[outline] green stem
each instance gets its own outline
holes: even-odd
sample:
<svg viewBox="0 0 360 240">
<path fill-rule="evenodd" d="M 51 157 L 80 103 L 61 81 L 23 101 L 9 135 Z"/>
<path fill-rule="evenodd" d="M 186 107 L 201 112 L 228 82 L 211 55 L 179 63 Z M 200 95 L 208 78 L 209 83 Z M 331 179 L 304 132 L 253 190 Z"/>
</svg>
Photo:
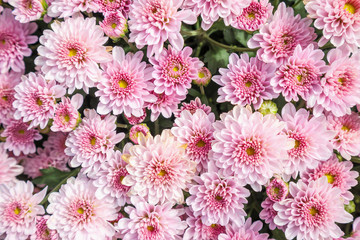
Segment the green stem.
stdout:
<svg viewBox="0 0 360 240">
<path fill-rule="evenodd" d="M 204 39 L 212 45 L 214 46 L 218 46 L 218 47 L 237 52 L 255 52 L 259 49 L 257 48 L 253 49 L 249 48 L 233 46 L 226 45 L 222 43 L 218 42 L 215 40 L 209 37 L 207 34 L 203 34 Z"/>
<path fill-rule="evenodd" d="M 205 96 L 204 86 L 202 85 L 200 85 L 200 91 L 203 96 Z"/>
<path fill-rule="evenodd" d="M 159 120 L 157 119 L 154 124 L 155 124 L 155 135 L 158 135 L 160 131 L 159 122 Z"/>
<path fill-rule="evenodd" d="M 291 6 L 294 8 L 299 4 L 303 1 L 302 0 L 298 0 Z"/>
<path fill-rule="evenodd" d="M 128 128 L 128 125 L 119 123 L 116 123 L 116 126 L 120 128 L 126 128 L 124 129 Z"/>
<path fill-rule="evenodd" d="M 331 42 L 327 42 L 324 46 L 320 47 L 321 50 L 324 50 L 329 48 L 333 48 L 334 47 L 332 43 Z"/>
<path fill-rule="evenodd" d="M 122 37 L 124 40 L 130 47 L 133 52 L 137 52 L 138 50 L 130 41 L 129 43 L 129 38 L 128 40 L 127 36 L 124 36 Z"/>
</svg>

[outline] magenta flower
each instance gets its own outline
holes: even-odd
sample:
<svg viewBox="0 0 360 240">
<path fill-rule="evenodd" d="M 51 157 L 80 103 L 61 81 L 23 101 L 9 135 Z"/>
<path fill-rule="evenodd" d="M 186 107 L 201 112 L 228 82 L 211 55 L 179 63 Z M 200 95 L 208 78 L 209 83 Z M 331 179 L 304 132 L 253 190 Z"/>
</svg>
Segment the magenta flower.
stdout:
<svg viewBox="0 0 360 240">
<path fill-rule="evenodd" d="M 289 190 L 288 184 L 282 179 L 280 177 L 276 177 L 272 179 L 269 184 L 266 188 L 266 192 L 269 199 L 275 202 L 276 202 L 280 201 L 284 199 L 288 196 Z"/>
<path fill-rule="evenodd" d="M 53 0 L 47 10 L 47 14 L 51 17 L 58 18 L 56 17 L 63 18 L 64 18 L 72 16 L 79 12 L 85 12 L 89 13 L 93 12 L 97 12 L 99 7 L 93 0 L 55 0 L 54 2 Z"/>
<path fill-rule="evenodd" d="M 175 50 L 179 51 L 183 48 L 184 42 L 182 35 L 180 33 L 181 23 L 182 21 L 188 24 L 194 24 L 197 20 L 195 14 L 190 10 L 184 10 L 178 11 L 178 8 L 182 6 L 182 1 L 168 0 L 135 0 L 131 6 L 129 14 L 130 42 L 135 42 L 137 47 L 140 49 L 147 45 L 148 45 L 147 52 L 147 56 L 150 57 L 154 55 L 158 57 L 163 50 L 164 43 L 167 39 Z"/>
<path fill-rule="evenodd" d="M 127 21 L 125 17 L 119 12 L 111 12 L 106 14 L 105 13 L 105 17 L 103 21 L 99 23 L 103 30 L 105 34 L 109 37 L 113 39 L 118 39 L 116 38 L 124 37 L 126 33 L 128 30 Z"/>
<path fill-rule="evenodd" d="M 196 97 L 195 100 L 192 100 L 188 103 L 183 102 L 179 109 L 176 110 L 174 114 L 176 118 L 180 117 L 182 111 L 188 110 L 191 114 L 194 114 L 198 109 L 202 109 L 208 116 L 211 112 L 211 107 L 210 107 L 206 105 L 201 102 L 200 98 Z"/>
<path fill-rule="evenodd" d="M 44 143 L 43 141 L 44 150 L 48 152 L 50 153 L 52 159 L 59 161 L 68 162 L 71 158 L 72 157 L 66 155 L 65 152 L 66 147 L 65 143 L 68 136 L 68 133 L 58 132 L 51 132 L 48 134 L 48 138 Z"/>
<path fill-rule="evenodd" d="M 13 103 L 15 99 L 14 94 L 15 96 L 15 89 L 14 91 L 15 86 L 21 82 L 21 77 L 22 73 L 19 73 L 11 71 L 9 72 L 0 74 L 0 122 L 6 125 L 10 119 L 11 120 L 14 116 L 15 110 L 17 110 L 13 107 Z"/>
<path fill-rule="evenodd" d="M 44 11 L 44 5 L 46 4 L 45 0 L 9 0 L 8 3 L 14 7 L 14 10 L 11 12 L 15 15 L 15 19 L 22 23 L 26 23 L 32 21 L 38 20 L 41 16 Z"/>
<path fill-rule="evenodd" d="M 291 56 L 292 56 L 296 46 L 299 45 L 304 48 L 313 43 L 317 36 L 314 30 L 310 25 L 312 21 L 310 19 L 302 18 L 299 14 L 294 17 L 294 10 L 290 7 L 286 7 L 285 3 L 281 2 L 273 16 L 270 20 L 269 23 L 262 26 L 259 33 L 255 34 L 248 42 L 248 46 L 251 48 L 261 48 L 256 52 L 259 59 L 267 63 L 275 63 L 278 65 L 283 64 Z"/>
<path fill-rule="evenodd" d="M 122 14 L 127 17 L 128 11 L 129 13 L 129 8 L 132 2 L 132 0 L 91 0 L 96 3 L 99 9 L 99 12 L 101 12 L 104 14 L 110 13 L 113 12 L 117 12 Z"/>
<path fill-rule="evenodd" d="M 261 221 L 255 221 L 253 224 L 251 218 L 248 218 L 244 224 L 242 225 L 237 225 L 235 224 L 229 225 L 225 233 L 219 235 L 218 240 L 236 240 L 240 239 L 263 240 L 267 240 L 269 236 L 267 233 L 259 233 L 259 232 L 262 228 L 263 225 Z"/>
<path fill-rule="evenodd" d="M 221 67 L 219 71 L 221 75 L 215 75 L 212 80 L 221 86 L 218 91 L 219 96 L 217 100 L 219 102 L 231 102 L 231 104 L 236 105 L 244 106 L 248 104 L 253 104 L 255 109 L 259 108 L 264 100 L 270 100 L 277 97 L 279 95 L 274 92 L 272 87 L 270 84 L 270 80 L 274 75 L 276 68 L 274 64 L 269 63 L 267 64 L 259 60 L 257 57 L 251 59 L 246 53 L 241 55 L 240 57 L 234 53 L 229 56 L 229 62 L 227 70 Z"/>
<path fill-rule="evenodd" d="M 0 143 L 0 185 L 3 184 L 10 186 L 13 182 L 14 184 L 16 180 L 16 176 L 21 174 L 23 171 L 23 167 L 19 165 L 17 165 L 17 161 L 13 158 L 8 156 L 6 149 L 4 147 L 4 143 Z"/>
</svg>

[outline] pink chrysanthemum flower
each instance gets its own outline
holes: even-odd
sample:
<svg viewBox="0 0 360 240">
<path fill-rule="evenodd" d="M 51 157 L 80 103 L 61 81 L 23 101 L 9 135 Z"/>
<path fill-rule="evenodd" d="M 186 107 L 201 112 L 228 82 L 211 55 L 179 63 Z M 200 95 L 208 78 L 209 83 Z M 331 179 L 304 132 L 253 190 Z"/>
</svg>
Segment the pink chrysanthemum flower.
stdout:
<svg viewBox="0 0 360 240">
<path fill-rule="evenodd" d="M 71 100 L 67 97 L 63 97 L 61 98 L 61 102 L 56 105 L 56 109 L 54 115 L 53 122 L 51 128 L 51 130 L 55 132 L 60 131 L 65 132 L 69 132 L 75 129 L 81 119 L 81 117 L 78 111 L 78 109 L 82 106 L 83 102 L 83 96 L 80 94 L 74 94 L 76 95 L 72 96 Z"/>
<path fill-rule="evenodd" d="M 48 220 L 50 216 L 49 215 L 46 215 L 42 216 L 38 216 L 37 218 L 36 227 L 36 231 L 35 233 L 31 235 L 30 240 L 60 240 L 60 239 L 56 231 L 54 230 L 50 230 L 47 226 L 47 220 Z"/>
<path fill-rule="evenodd" d="M 106 14 L 105 13 L 105 17 L 103 21 L 99 23 L 103 30 L 106 35 L 112 39 L 116 39 L 122 37 L 124 37 L 128 30 L 128 27 L 126 18 L 119 12 L 111 12 Z"/>
<path fill-rule="evenodd" d="M 327 122 L 324 116 L 310 118 L 310 113 L 303 108 L 301 108 L 297 112 L 295 106 L 291 103 L 287 103 L 282 110 L 282 119 L 286 124 L 286 129 L 284 129 L 284 133 L 291 139 L 292 139 L 296 142 L 288 152 L 288 157 L 284 161 L 284 173 L 288 175 L 292 175 L 295 179 L 299 172 L 301 173 L 307 169 L 314 169 L 320 161 L 325 161 L 330 158 L 333 152 L 333 148 L 331 141 L 335 135 L 334 132 L 327 129 Z"/>
<path fill-rule="evenodd" d="M 196 78 L 193 79 L 193 84 L 200 86 L 206 86 L 210 83 L 212 76 L 212 75 L 209 69 L 205 67 L 201 67 L 203 68 L 198 69 Z"/>
<path fill-rule="evenodd" d="M 0 214 L 1 218 L 0 225 L 0 237 L 4 232 L 6 235 L 6 239 L 26 240 L 32 234 L 36 232 L 36 216 L 41 215 L 45 213 L 43 206 L 39 205 L 39 204 L 46 195 L 47 187 L 37 194 L 33 195 L 34 187 L 30 181 L 25 182 L 23 181 L 18 181 L 15 186 L 10 187 L 4 184 L 0 184 Z"/>
<path fill-rule="evenodd" d="M 301 179 L 307 184 L 311 181 L 317 180 L 319 178 L 326 176 L 329 183 L 334 187 L 340 188 L 341 192 L 341 197 L 345 200 L 345 204 L 348 204 L 354 197 L 352 193 L 348 190 L 357 185 L 357 181 L 356 179 L 359 175 L 359 173 L 355 171 L 351 171 L 353 164 L 349 161 L 345 161 L 339 162 L 339 160 L 334 153 L 331 158 L 325 162 L 321 162 L 315 169 L 309 169 L 301 175 Z"/>
<path fill-rule="evenodd" d="M 129 218 L 121 218 L 118 224 L 118 227 L 124 240 L 136 239 L 139 240 L 157 239 L 176 240 L 180 240 L 183 233 L 187 226 L 185 222 L 180 219 L 180 217 L 185 211 L 181 209 L 172 209 L 172 204 L 168 202 L 161 205 L 152 205 L 146 202 L 142 197 L 131 197 L 131 203 L 136 207 L 127 206 L 124 210 L 129 216 Z"/>
<path fill-rule="evenodd" d="M 303 49 L 299 44 L 295 49 L 293 55 L 282 65 L 279 68 L 276 72 L 275 77 L 271 79 L 270 83 L 274 87 L 274 91 L 282 94 L 287 102 L 293 101 L 299 101 L 298 95 L 302 97 L 306 101 L 308 101 L 308 105 L 313 105 L 317 97 L 322 91 L 320 80 L 321 76 L 328 70 L 328 67 L 322 59 L 324 56 L 324 52 L 319 49 L 314 49 L 313 44 Z"/>
<path fill-rule="evenodd" d="M 127 120 L 128 120 L 129 124 L 134 125 L 142 123 L 145 119 L 147 115 L 146 113 L 146 109 L 144 107 L 142 115 L 139 117 L 137 117 L 133 115 L 130 116 L 124 115 Z"/>
<path fill-rule="evenodd" d="M 360 23 L 360 1 L 356 0 L 334 0 L 330 1 L 324 0 L 312 0 L 305 7 L 309 14 L 309 17 L 315 19 L 314 26 L 319 29 L 323 29 L 323 35 L 318 44 L 322 46 L 330 40 L 331 43 L 337 47 L 343 46 L 349 50 L 354 51 L 360 47 L 360 31 L 359 27 Z"/>
<path fill-rule="evenodd" d="M 250 196 L 250 191 L 238 184 L 238 183 L 234 177 L 228 177 L 224 178 L 220 176 L 215 172 L 210 172 L 204 173 L 199 177 L 197 176 L 193 177 L 197 184 L 193 185 L 189 190 L 190 196 L 186 199 L 186 203 L 193 209 L 195 218 L 201 216 L 201 220 L 205 225 L 218 224 L 225 226 L 228 225 L 230 221 L 240 225 L 244 222 L 245 211 L 243 210 L 244 206 L 247 202 L 246 197 Z"/>
<path fill-rule="evenodd" d="M 194 114 L 198 109 L 202 109 L 206 114 L 210 114 L 211 112 L 211 107 L 210 107 L 206 105 L 201 102 L 200 98 L 196 97 L 195 100 L 191 100 L 190 103 L 187 103 L 183 102 L 180 108 L 175 111 L 174 113 L 175 117 L 180 117 L 181 112 L 186 110 L 190 111 L 191 114 Z"/>
<path fill-rule="evenodd" d="M 126 202 L 129 202 L 128 191 L 131 188 L 122 184 L 122 180 L 129 174 L 126 168 L 127 163 L 122 159 L 122 155 L 120 151 L 116 151 L 111 155 L 107 159 L 107 161 L 101 164 L 99 172 L 96 175 L 95 180 L 93 183 L 97 189 L 95 194 L 98 199 L 106 201 L 111 200 L 109 201 L 115 200 L 117 206 L 124 206 Z"/>
<path fill-rule="evenodd" d="M 146 102 L 145 105 L 151 112 L 151 115 L 150 120 L 153 122 L 159 117 L 160 113 L 166 118 L 170 118 L 174 112 L 178 109 L 178 104 L 180 104 L 180 102 L 186 98 L 186 95 L 181 96 L 176 94 L 168 95 L 162 94 L 158 94 L 154 92 L 150 92 L 156 97 L 156 102 Z"/>
<path fill-rule="evenodd" d="M 139 143 L 138 140 L 140 134 L 144 134 L 142 135 L 146 137 L 146 138 L 151 136 L 150 130 L 148 126 L 145 124 L 141 124 L 133 126 L 132 126 L 129 132 L 129 137 L 131 141 L 135 144 L 137 144 Z"/>
<path fill-rule="evenodd" d="M 4 146 L 4 148 L 8 150 L 13 152 L 15 156 L 19 156 L 21 152 L 26 155 L 32 153 L 36 152 L 36 147 L 34 142 L 43 138 L 36 129 L 29 128 L 29 124 L 25 123 L 21 120 L 17 120 L 11 119 L 5 129 L 1 134 L 1 137 L 5 137 L 6 139 Z"/>
<path fill-rule="evenodd" d="M 14 15 L 11 14 L 11 9 L 6 8 L 0 16 L 0 42 L 2 43 L 0 49 L 0 73 L 7 73 L 11 69 L 16 72 L 21 72 L 25 70 L 25 64 L 23 58 L 30 56 L 32 52 L 28 45 L 37 42 L 38 38 L 37 36 L 32 35 L 36 30 L 38 26 L 34 23 L 29 23 L 23 24 L 14 19 Z"/>
<path fill-rule="evenodd" d="M 226 227 L 219 224 L 217 224 L 205 225 L 201 220 L 201 216 L 195 217 L 191 208 L 186 208 L 185 211 L 187 215 L 186 221 L 189 227 L 186 230 L 183 236 L 183 240 L 210 240 L 217 239 L 219 234 L 224 233 L 225 233 Z"/>
<path fill-rule="evenodd" d="M 360 61 L 360 52 L 358 51 L 351 56 L 343 51 L 339 49 L 332 49 L 327 55 L 327 59 L 330 65 L 330 66 L 323 79 L 321 79 L 321 83 L 323 90 L 316 100 L 316 102 L 313 110 L 315 116 L 320 115 L 324 110 L 332 112 L 335 116 L 339 117 L 351 113 L 351 108 L 360 102 L 360 65 L 358 64 Z"/>
<path fill-rule="evenodd" d="M 353 219 L 352 215 L 344 210 L 344 206 L 341 197 L 341 190 L 338 188 L 333 188 L 331 184 L 328 184 L 326 176 L 315 181 L 312 181 L 307 185 L 300 180 L 296 184 L 292 182 L 290 184 L 290 194 L 292 197 L 279 202 L 276 202 L 273 207 L 278 213 L 274 220 L 275 224 L 282 226 L 286 226 L 285 234 L 287 239 L 292 239 L 294 238 L 307 240 L 318 239 L 327 239 L 338 238 L 344 234 L 336 223 L 347 223 L 352 221 Z"/>
<path fill-rule="evenodd" d="M 118 12 L 122 14 L 127 17 L 128 11 L 129 13 L 129 8 L 132 2 L 132 0 L 91 0 L 93 1 L 98 5 L 99 11 L 105 14 L 113 12 Z"/>
<path fill-rule="evenodd" d="M 259 28 L 265 24 L 271 15 L 272 13 L 273 7 L 269 1 L 267 0 L 262 0 L 258 1 L 256 0 L 252 0 L 249 6 L 243 9 L 242 8 L 241 14 L 235 17 L 231 24 L 232 27 L 242 30 L 250 31 L 254 31 L 259 30 Z"/>
<path fill-rule="evenodd" d="M 0 74 L 0 123 L 7 124 L 9 120 L 10 120 L 14 117 L 15 109 L 12 105 L 15 99 L 14 94 L 15 96 L 15 92 L 14 87 L 21 82 L 21 77 L 22 73 L 18 73 L 11 71 L 9 72 Z"/>
<path fill-rule="evenodd" d="M 94 109 L 84 111 L 85 118 L 83 118 L 81 124 L 74 131 L 70 133 L 65 143 L 67 147 L 64 152 L 69 156 L 74 156 L 70 163 L 71 167 L 77 167 L 81 165 L 85 173 L 97 172 L 102 162 L 106 161 L 107 156 L 113 152 L 114 146 L 118 143 L 125 137 L 125 133 L 116 133 L 116 116 L 108 115 L 102 119 L 100 115 L 98 115 Z"/>
<path fill-rule="evenodd" d="M 66 184 L 62 185 L 59 191 L 51 193 L 48 199 L 49 204 L 46 210 L 51 215 L 47 222 L 47 225 L 49 229 L 57 231 L 61 239 L 65 240 L 82 239 L 94 240 L 111 238 L 115 233 L 114 227 L 109 221 L 115 220 L 117 217 L 116 205 L 114 203 L 98 199 L 95 194 L 96 188 L 92 183 L 83 176 L 75 178 L 69 178 Z"/>
<path fill-rule="evenodd" d="M 242 239 L 247 240 L 267 240 L 269 236 L 269 234 L 265 233 L 259 233 L 259 232 L 262 228 L 263 225 L 261 221 L 255 221 L 253 224 L 251 218 L 248 218 L 244 224 L 238 226 L 234 224 L 228 226 L 226 232 L 227 233 L 220 234 L 218 238 L 218 240 L 238 240 Z"/>
<path fill-rule="evenodd" d="M 219 72 L 222 75 L 217 75 L 213 77 L 213 81 L 222 86 L 218 91 L 219 96 L 216 102 L 231 102 L 231 104 L 244 106 L 248 104 L 253 104 L 255 109 L 259 108 L 264 100 L 270 100 L 277 97 L 279 95 L 274 92 L 272 87 L 270 84 L 270 80 L 274 75 L 276 68 L 275 64 L 267 64 L 259 60 L 257 57 L 250 59 L 247 53 L 243 54 L 239 57 L 236 53 L 230 54 L 228 68 L 220 68 Z"/>
<path fill-rule="evenodd" d="M 197 20 L 195 14 L 190 10 L 184 10 L 178 11 L 178 8 L 182 5 L 183 1 L 167 0 L 135 0 L 131 5 L 129 14 L 130 42 L 135 42 L 137 47 L 140 49 L 147 45 L 148 45 L 147 52 L 147 56 L 150 57 L 154 55 L 158 57 L 163 50 L 164 41 L 168 40 L 175 50 L 179 51 L 183 48 L 184 42 L 182 35 L 180 33 L 181 23 L 182 21 L 188 24 L 194 24 Z"/>
<path fill-rule="evenodd" d="M 72 93 L 75 89 L 83 89 L 87 94 L 89 88 L 94 87 L 95 83 L 101 80 L 101 71 L 97 63 L 103 63 L 111 60 L 111 56 L 107 52 L 104 45 L 108 38 L 104 34 L 100 26 L 96 25 L 96 18 L 88 18 L 84 19 L 82 15 L 79 14 L 72 18 L 68 18 L 63 22 L 57 21 L 51 24 L 52 30 L 46 30 L 40 38 L 40 42 L 42 45 L 38 47 L 39 56 L 35 59 L 35 64 L 40 67 L 46 79 L 51 80 L 55 80 L 69 88 L 67 92 Z"/>
<path fill-rule="evenodd" d="M 274 223 L 274 219 L 278 213 L 274 210 L 273 205 L 276 203 L 269 199 L 271 198 L 267 198 L 261 203 L 261 207 L 264 209 L 260 212 L 259 216 L 261 219 L 265 221 L 265 223 L 269 225 L 269 229 L 272 230 L 273 230 L 276 228 L 283 230 L 285 230 L 285 227 L 281 226 L 283 227 L 278 226 Z"/>
<path fill-rule="evenodd" d="M 294 10 L 290 7 L 286 7 L 285 3 L 281 2 L 269 23 L 262 26 L 259 33 L 255 34 L 248 42 L 248 46 L 251 48 L 261 48 L 256 52 L 259 59 L 267 63 L 275 63 L 279 65 L 283 63 L 291 56 L 292 56 L 296 46 L 299 45 L 304 48 L 313 43 L 317 36 L 314 29 L 310 25 L 312 21 L 310 19 L 302 18 L 299 14 L 294 17 Z"/>
<path fill-rule="evenodd" d="M 26 23 L 32 21 L 38 20 L 41 16 L 44 11 L 44 6 L 45 8 L 46 4 L 45 0 L 9 0 L 8 3 L 14 7 L 14 10 L 11 12 L 15 15 L 15 19 L 22 23 Z"/>
<path fill-rule="evenodd" d="M 337 132 L 335 136 L 332 140 L 333 147 L 341 154 L 341 156 L 350 161 L 351 156 L 358 156 L 360 153 L 360 116 L 354 112 L 350 114 L 340 117 L 336 117 L 331 114 L 327 115 L 328 125 L 328 129 Z"/>
<path fill-rule="evenodd" d="M 169 46 L 168 50 L 164 49 L 159 56 L 150 58 L 149 61 L 154 66 L 154 70 L 152 74 L 154 81 L 155 86 L 154 91 L 159 94 L 164 93 L 167 95 L 172 95 L 174 92 L 178 95 L 183 96 L 187 95 L 188 89 L 190 89 L 192 80 L 196 78 L 198 71 L 204 64 L 197 58 L 191 57 L 192 50 L 189 46 L 180 51 L 176 50 Z"/>
<path fill-rule="evenodd" d="M 65 153 L 66 146 L 65 143 L 68 136 L 68 133 L 58 132 L 51 132 L 48 134 L 48 138 L 43 144 L 45 150 L 49 149 L 50 154 L 53 159 L 55 160 L 67 162 L 69 161 L 71 157 L 67 156 Z"/>
<path fill-rule="evenodd" d="M 284 180 L 279 177 L 276 177 L 272 179 L 269 184 L 266 188 L 266 192 L 269 199 L 275 202 L 280 201 L 284 199 L 288 196 L 289 190 L 288 185 Z"/>
<path fill-rule="evenodd" d="M 99 97 L 100 102 L 97 107 L 97 112 L 101 114 L 106 114 L 112 111 L 116 116 L 124 112 L 127 116 L 133 115 L 139 117 L 142 115 L 145 102 L 155 102 L 155 97 L 148 92 L 153 88 L 151 81 L 152 77 L 151 74 L 153 69 L 147 66 L 146 62 L 142 62 L 143 54 L 140 50 L 134 54 L 130 53 L 125 54 L 124 50 L 120 47 L 115 47 L 113 50 L 113 61 L 100 66 L 104 69 L 103 77 L 102 80 L 98 82 L 97 87 L 99 90 L 94 94 Z"/>
<path fill-rule="evenodd" d="M 98 6 L 93 0 L 55 0 L 54 2 L 53 0 L 47 10 L 47 14 L 51 17 L 58 18 L 56 17 L 64 18 L 72 16 L 79 12 L 85 12 L 89 13 L 93 12 L 97 12 L 99 7 Z"/>
<path fill-rule="evenodd" d="M 16 180 L 16 176 L 21 174 L 23 171 L 23 167 L 19 165 L 17 165 L 17 161 L 13 158 L 8 156 L 8 155 L 5 148 L 4 147 L 4 143 L 0 143 L 0 185 L 2 184 L 6 184 L 10 185 L 10 184 L 15 182 Z"/>
<path fill-rule="evenodd" d="M 49 120 L 54 117 L 55 110 L 56 104 L 56 98 L 59 98 L 65 95 L 66 91 L 64 87 L 57 85 L 56 84 L 55 80 L 47 81 L 42 75 L 33 73 L 29 73 L 28 77 L 24 76 L 22 78 L 22 82 L 15 87 L 16 94 L 13 96 L 17 99 L 13 102 L 13 106 L 17 109 L 14 115 L 15 119 L 23 119 L 24 122 L 28 122 L 31 121 L 29 127 L 35 127 L 39 125 L 41 129 L 44 129 L 48 123 Z"/>
<path fill-rule="evenodd" d="M 142 136 L 139 137 L 139 145 L 136 145 L 129 149 L 130 158 L 128 160 L 129 163 L 126 168 L 130 174 L 123 179 L 123 184 L 131 186 L 131 192 L 145 198 L 151 204 L 163 203 L 167 202 L 183 204 L 184 200 L 183 190 L 188 187 L 194 175 L 196 168 L 196 163 L 190 160 L 186 154 L 181 143 L 175 141 L 175 137 L 171 135 L 170 130 L 163 130 L 161 135 L 153 137 L 146 138 Z"/>
<path fill-rule="evenodd" d="M 225 176 L 234 175 L 243 184 L 250 184 L 255 191 L 260 191 L 262 185 L 265 185 L 275 173 L 281 172 L 282 168 L 282 159 L 287 158 L 287 152 L 294 144 L 294 140 L 288 139 L 285 135 L 280 134 L 285 127 L 285 123 L 278 120 L 274 115 L 270 114 L 264 116 L 258 112 L 253 113 L 249 110 L 240 106 L 236 106 L 232 111 L 220 115 L 220 121 L 216 121 L 213 125 L 215 129 L 214 136 L 215 140 L 213 141 L 211 154 L 209 156 L 222 171 Z"/>
<path fill-rule="evenodd" d="M 215 121 L 215 116 L 213 113 L 207 114 L 201 109 L 199 109 L 193 114 L 187 110 L 182 111 L 179 117 L 175 119 L 175 123 L 173 128 L 171 128 L 171 131 L 180 143 L 187 147 L 184 149 L 191 160 L 197 162 L 197 172 L 200 173 L 206 171 L 209 160 L 208 155 L 211 148 L 211 144 L 213 140 L 213 135 L 214 129 L 212 125 Z"/>
<path fill-rule="evenodd" d="M 354 239 L 354 240 L 358 240 L 355 238 L 358 237 L 359 239 L 360 235 L 360 217 L 358 217 L 354 220 L 353 225 L 353 227 L 351 235 Z"/>
</svg>

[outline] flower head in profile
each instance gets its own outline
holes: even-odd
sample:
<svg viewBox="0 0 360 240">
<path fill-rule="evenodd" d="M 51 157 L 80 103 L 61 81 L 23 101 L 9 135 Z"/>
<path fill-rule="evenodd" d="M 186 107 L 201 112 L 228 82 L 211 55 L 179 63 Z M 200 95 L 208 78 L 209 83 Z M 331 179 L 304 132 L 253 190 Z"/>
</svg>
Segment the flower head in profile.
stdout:
<svg viewBox="0 0 360 240">
<path fill-rule="evenodd" d="M 191 114 L 194 114 L 198 109 L 202 109 L 206 114 L 210 114 L 211 112 L 211 107 L 207 106 L 206 104 L 202 104 L 202 103 L 199 97 L 196 97 L 195 100 L 191 100 L 189 103 L 183 102 L 180 107 L 180 108 L 176 110 L 174 114 L 176 118 L 180 117 L 182 111 L 188 110 Z"/>
<path fill-rule="evenodd" d="M 244 224 L 240 225 L 233 224 L 228 226 L 226 233 L 220 234 L 218 238 L 220 240 L 235 240 L 240 239 L 263 240 L 267 240 L 269 236 L 267 233 L 259 233 L 259 232 L 262 228 L 263 225 L 261 221 L 256 221 L 252 223 L 252 219 L 248 218 Z"/>
<path fill-rule="evenodd" d="M 141 134 L 146 137 L 150 137 L 151 135 L 149 127 L 145 124 L 140 124 L 132 126 L 129 133 L 129 137 L 131 141 L 135 144 L 137 144 L 139 143 L 138 140 L 140 134 Z"/>
<path fill-rule="evenodd" d="M 105 34 L 109 37 L 113 39 L 116 39 L 125 36 L 128 30 L 128 27 L 126 18 L 119 12 L 111 12 L 106 14 L 104 19 L 100 24 Z"/>
<path fill-rule="evenodd" d="M 15 101 L 15 89 L 14 91 L 15 86 L 21 82 L 21 77 L 22 73 L 19 73 L 11 71 L 9 72 L 0 74 L 0 122 L 3 124 L 7 124 L 8 121 L 12 119 L 16 110 L 13 106 L 13 102 Z"/>
<path fill-rule="evenodd" d="M 13 158 L 8 156 L 8 155 L 5 148 L 4 147 L 4 143 L 0 143 L 0 185 L 2 184 L 6 184 L 10 186 L 10 185 L 16 181 L 16 176 L 21 174 L 23 171 L 23 167 L 19 165 L 17 165 L 17 161 Z"/>
<path fill-rule="evenodd" d="M 266 192 L 269 199 L 275 202 L 280 201 L 284 199 L 288 196 L 289 190 L 288 185 L 284 180 L 279 177 L 274 177 L 276 178 L 271 179 L 269 184 L 266 188 Z"/>
<path fill-rule="evenodd" d="M 8 3 L 14 7 L 14 10 L 11 12 L 15 15 L 15 19 L 22 23 L 26 23 L 32 21 L 34 21 L 40 19 L 43 12 L 44 12 L 44 7 L 48 4 L 46 4 L 45 0 L 9 0 Z"/>
<path fill-rule="evenodd" d="M 99 8 L 95 1 L 91 0 L 55 0 L 54 2 L 53 0 L 47 10 L 47 14 L 51 17 L 58 18 L 56 17 L 63 18 L 64 18 L 72 16 L 80 12 L 85 12 L 89 13 L 93 12 L 97 12 Z"/>
</svg>

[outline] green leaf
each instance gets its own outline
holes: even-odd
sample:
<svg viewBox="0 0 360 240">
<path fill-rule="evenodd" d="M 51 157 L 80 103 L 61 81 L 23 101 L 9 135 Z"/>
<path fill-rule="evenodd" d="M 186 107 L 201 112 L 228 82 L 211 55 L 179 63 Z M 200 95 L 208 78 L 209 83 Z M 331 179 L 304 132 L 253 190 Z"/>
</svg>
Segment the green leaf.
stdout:
<svg viewBox="0 0 360 240">
<path fill-rule="evenodd" d="M 223 68 L 226 67 L 229 61 L 229 54 L 225 49 L 219 48 L 211 48 L 205 55 L 204 62 L 207 63 L 207 66 L 209 70 L 210 70 L 212 74 L 216 74 L 219 68 Z"/>
<path fill-rule="evenodd" d="M 253 35 L 248 34 L 247 32 L 242 30 L 235 29 L 233 30 L 234 36 L 234 38 L 240 43 L 244 46 L 247 46 L 247 43 L 252 36 Z"/>
<path fill-rule="evenodd" d="M 201 97 L 201 93 L 198 91 L 192 88 L 188 90 L 189 95 L 193 97 Z"/>
<path fill-rule="evenodd" d="M 276 229 L 272 231 L 272 235 L 273 235 L 272 237 L 277 240 L 287 240 L 283 231 L 278 229 Z"/>
<path fill-rule="evenodd" d="M 38 185 L 43 184 L 48 185 L 48 186 L 49 189 L 53 189 L 57 184 L 73 173 L 71 172 L 60 171 L 59 169 L 52 167 L 48 167 L 50 168 L 42 169 L 40 171 L 42 174 L 43 175 L 34 179 L 33 178 L 33 183 L 37 184 Z"/>
<path fill-rule="evenodd" d="M 227 44 L 234 45 L 236 42 L 232 28 L 226 28 L 223 30 L 224 38 L 224 39 Z"/>
</svg>

